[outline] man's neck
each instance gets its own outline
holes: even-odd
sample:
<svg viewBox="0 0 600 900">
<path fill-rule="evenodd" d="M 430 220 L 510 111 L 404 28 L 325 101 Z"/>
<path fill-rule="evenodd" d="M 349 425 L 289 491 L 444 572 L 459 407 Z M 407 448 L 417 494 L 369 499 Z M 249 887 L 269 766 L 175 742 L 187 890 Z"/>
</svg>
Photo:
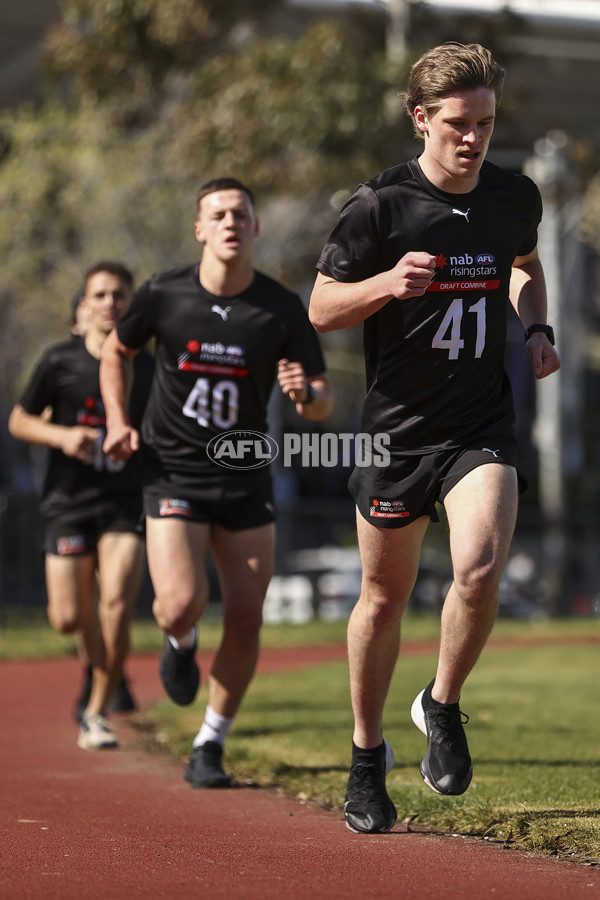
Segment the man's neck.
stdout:
<svg viewBox="0 0 600 900">
<path fill-rule="evenodd" d="M 418 157 L 418 163 L 425 177 L 437 188 L 447 193 L 459 195 L 470 193 L 478 186 L 480 175 L 479 171 L 475 172 L 471 177 L 463 177 L 451 176 L 440 166 L 432 162 L 425 153 Z"/>
<path fill-rule="evenodd" d="M 103 345 L 108 335 L 91 327 L 87 332 L 84 339 L 86 348 L 90 355 L 97 359 L 100 359 Z"/>
<path fill-rule="evenodd" d="M 199 281 L 206 290 L 217 296 L 235 296 L 246 290 L 252 283 L 254 279 L 254 272 L 250 261 L 241 261 L 237 264 L 225 264 L 220 261 L 212 259 L 207 259 L 207 253 L 202 258 L 199 269 Z"/>
</svg>

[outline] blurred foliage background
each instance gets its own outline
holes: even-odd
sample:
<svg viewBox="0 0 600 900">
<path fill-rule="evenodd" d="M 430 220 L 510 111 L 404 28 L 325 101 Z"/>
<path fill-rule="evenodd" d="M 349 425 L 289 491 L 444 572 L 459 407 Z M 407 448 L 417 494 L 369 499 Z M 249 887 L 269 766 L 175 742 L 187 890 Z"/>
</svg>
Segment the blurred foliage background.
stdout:
<svg viewBox="0 0 600 900">
<path fill-rule="evenodd" d="M 578 302 L 580 354 L 586 377 L 578 415 L 586 430 L 570 483 L 573 515 L 593 513 L 600 484 L 596 469 L 600 430 L 595 400 L 600 359 L 596 259 L 600 241 L 600 179 L 592 107 L 583 95 L 579 119 L 556 92 L 574 76 L 589 86 L 584 74 L 527 56 L 527 42 L 537 35 L 531 21 L 503 7 L 485 16 L 409 0 L 378 3 L 286 2 L 282 0 L 64 0 L 45 38 L 40 90 L 34 99 L 0 108 L 0 315 L 0 383 L 2 428 L 42 349 L 67 334 L 70 300 L 79 287 L 84 269 L 100 258 L 123 259 L 141 282 L 153 272 L 197 259 L 199 251 L 193 233 L 195 191 L 204 180 L 221 175 L 235 175 L 256 189 L 262 232 L 256 265 L 308 298 L 319 252 L 343 205 L 357 183 L 419 151 L 398 96 L 412 62 L 427 48 L 445 40 L 478 41 L 488 46 L 508 71 L 490 159 L 519 170 L 547 129 L 571 122 L 562 151 L 570 173 L 570 197 L 577 197 L 576 238 L 593 276 L 586 280 L 585 298 Z M 323 345 L 339 399 L 327 431 L 357 431 L 363 388 L 361 333 L 357 328 L 324 336 Z M 41 465 L 40 454 L 14 446 L 2 433 L 4 506 L 19 502 L 3 538 L 5 560 L 21 556 L 23 541 L 37 540 L 25 496 L 32 496 Z M 348 471 L 298 478 L 293 494 L 296 509 L 303 496 L 332 494 L 342 512 L 343 528 L 311 529 L 315 540 L 347 540 L 353 517 L 345 488 Z M 513 342 L 520 355 L 515 371 L 532 511 L 536 511 L 535 391 L 530 373 L 521 371 L 524 353 L 520 331 Z M 589 564 L 575 592 L 585 592 L 590 611 L 594 605 L 599 567 Z M 288 549 L 298 542 L 296 532 L 287 538 Z"/>
<path fill-rule="evenodd" d="M 43 345 L 64 334 L 68 302 L 90 262 L 102 257 L 124 258 L 140 280 L 155 271 L 198 257 L 193 232 L 195 190 L 205 179 L 230 172 L 256 188 L 265 237 L 257 263 L 298 290 L 313 280 L 315 261 L 345 199 L 358 182 L 418 150 L 397 95 L 422 42 L 396 60 L 389 51 L 387 18 L 354 6 L 343 7 L 344 15 L 286 18 L 284 0 L 66 0 L 61 7 L 61 20 L 49 29 L 44 56 L 44 100 L 5 110 L 0 114 L 0 252 L 4 261 L 0 292 L 2 315 L 11 327 L 2 331 L 1 380 L 4 395 L 13 398 Z M 517 19 L 503 12 L 478 35 L 504 59 L 512 55 L 505 46 Z M 427 22 L 428 45 L 455 33 L 451 21 Z M 506 117 L 518 114 L 518 101 L 513 99 Z M 413 30 L 425 29 L 416 16 Z"/>
</svg>

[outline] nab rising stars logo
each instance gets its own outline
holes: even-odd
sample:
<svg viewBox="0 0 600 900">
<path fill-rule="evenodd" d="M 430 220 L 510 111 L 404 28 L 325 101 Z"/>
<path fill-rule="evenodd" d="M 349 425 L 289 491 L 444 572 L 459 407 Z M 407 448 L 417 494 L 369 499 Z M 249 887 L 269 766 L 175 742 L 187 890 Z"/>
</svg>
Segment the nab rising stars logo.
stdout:
<svg viewBox="0 0 600 900">
<path fill-rule="evenodd" d="M 500 282 L 495 256 L 489 252 L 481 252 L 474 255 L 466 251 L 457 255 L 447 255 L 440 253 L 435 256 L 436 269 L 444 270 L 441 276 L 443 280 L 434 280 L 426 290 L 431 291 L 449 292 L 459 290 L 495 290 L 499 288 Z"/>
<path fill-rule="evenodd" d="M 248 373 L 245 357 L 246 350 L 240 345 L 225 345 L 219 342 L 215 343 L 201 342 L 195 339 L 189 339 L 186 344 L 184 351 L 178 355 L 178 370 L 183 371 L 222 375 L 232 375 L 236 377 L 245 377 Z"/>
<path fill-rule="evenodd" d="M 381 498 L 371 498 L 370 502 L 369 511 L 370 517 L 375 518 L 401 518 L 410 517 L 411 513 L 405 508 L 405 503 L 401 500 L 389 500 Z"/>
</svg>

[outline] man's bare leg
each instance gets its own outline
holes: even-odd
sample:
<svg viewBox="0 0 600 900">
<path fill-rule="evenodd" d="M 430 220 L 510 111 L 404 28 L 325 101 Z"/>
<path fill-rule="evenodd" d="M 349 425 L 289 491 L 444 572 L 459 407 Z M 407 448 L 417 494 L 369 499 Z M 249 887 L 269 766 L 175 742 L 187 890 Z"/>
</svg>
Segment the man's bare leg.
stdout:
<svg viewBox="0 0 600 900">
<path fill-rule="evenodd" d="M 179 705 L 188 705 L 194 701 L 200 683 L 200 673 L 195 657 L 196 641 L 195 626 L 209 600 L 209 583 L 206 571 L 206 558 L 210 536 L 209 523 L 198 523 L 176 518 L 161 519 L 147 518 L 147 547 L 149 568 L 155 592 L 153 610 L 156 621 L 166 634 L 159 669 L 161 679 L 168 696 Z"/>
<path fill-rule="evenodd" d="M 273 572 L 274 558 L 275 529 L 273 523 L 240 531 L 230 531 L 214 525 L 211 545 L 221 587 L 224 617 L 223 636 L 209 676 L 209 703 L 216 712 L 229 718 L 235 715 L 254 674 L 258 657 L 263 602 Z"/>
<path fill-rule="evenodd" d="M 469 787 L 472 776 L 472 765 L 458 701 L 464 683 L 480 655 L 495 621 L 498 605 L 498 589 L 515 525 L 518 497 L 516 470 L 496 463 L 482 465 L 468 473 L 450 492 L 445 501 L 449 524 L 454 577 L 442 611 L 440 652 L 436 677 L 417 697 L 411 709 L 412 720 L 428 738 L 427 749 L 419 769 L 427 785 L 439 794 L 460 795 Z"/>
<path fill-rule="evenodd" d="M 440 702 L 449 703 L 458 702 L 462 686 L 475 664 L 489 636 L 497 616 L 499 584 L 505 565 L 515 527 L 518 502 L 517 476 L 514 468 L 498 464 L 485 464 L 471 471 L 450 491 L 445 502 L 450 530 L 450 543 L 454 574 L 453 581 L 442 609 L 440 655 L 432 697 Z"/>
<path fill-rule="evenodd" d="M 272 523 L 259 527 L 233 532 L 215 524 L 212 530 L 211 547 L 219 578 L 223 608 L 223 635 L 209 674 L 209 699 L 202 725 L 193 742 L 193 749 L 184 778 L 195 788 L 222 788 L 231 786 L 231 780 L 222 767 L 223 748 L 227 735 L 255 671 L 258 657 L 263 601 L 273 572 L 275 527 Z"/>
<path fill-rule="evenodd" d="M 348 629 L 348 647 L 351 694 L 355 723 L 352 752 L 352 761 L 344 806 L 346 825 L 351 831 L 369 833 L 385 833 L 393 827 L 397 813 L 386 789 L 385 779 L 393 763 L 393 753 L 389 744 L 383 739 L 382 728 L 383 709 L 398 656 L 400 643 L 401 619 L 413 589 L 418 570 L 420 549 L 429 519 L 424 517 L 401 529 L 380 529 L 368 523 L 358 514 L 357 525 L 363 572 L 361 594 L 350 619 Z"/>
<path fill-rule="evenodd" d="M 105 714 L 110 699 L 121 679 L 124 662 L 129 649 L 129 630 L 131 614 L 142 583 L 145 554 L 142 538 L 132 533 L 108 532 L 101 536 L 98 546 L 98 561 L 100 594 L 99 617 L 104 649 L 104 657 L 101 663 L 94 667 L 92 691 L 86 712 L 93 714 Z"/>
<path fill-rule="evenodd" d="M 369 524 L 358 513 L 357 528 L 363 573 L 360 597 L 352 612 L 348 627 L 348 649 L 352 706 L 355 720 L 354 742 L 357 747 L 370 748 L 381 745 L 383 709 L 398 656 L 400 644 L 401 619 L 410 598 L 418 572 L 420 548 L 430 519 L 424 517 L 401 529 L 382 529 Z"/>
</svg>

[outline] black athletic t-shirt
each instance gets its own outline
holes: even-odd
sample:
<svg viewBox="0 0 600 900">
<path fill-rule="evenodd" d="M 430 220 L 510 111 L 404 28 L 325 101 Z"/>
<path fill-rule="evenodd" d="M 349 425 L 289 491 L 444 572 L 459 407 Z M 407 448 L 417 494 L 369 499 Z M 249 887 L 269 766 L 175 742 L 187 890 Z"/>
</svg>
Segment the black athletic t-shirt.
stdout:
<svg viewBox="0 0 600 900">
<path fill-rule="evenodd" d="M 40 508 L 45 518 L 49 519 L 67 514 L 79 518 L 83 515 L 101 514 L 104 501 L 111 504 L 116 496 L 141 494 L 141 468 L 139 460 L 134 456 L 126 463 L 113 461 L 103 453 L 102 446 L 106 433 L 105 413 L 100 391 L 99 376 L 99 361 L 88 352 L 83 338 L 72 338 L 46 350 L 36 368 L 20 402 L 26 413 L 39 416 L 48 407 L 52 408 L 51 422 L 64 426 L 87 425 L 99 430 L 99 437 L 93 458 L 87 463 L 67 456 L 59 449 L 50 449 Z M 149 394 L 153 371 L 153 358 L 145 352 L 136 356 L 133 382 L 129 406 L 129 414 L 132 424 L 139 427 Z"/>
<path fill-rule="evenodd" d="M 528 177 L 508 173 L 485 161 L 477 188 L 466 194 L 450 194 L 436 188 L 424 175 L 416 158 L 386 171 L 359 187 L 340 213 L 340 219 L 320 257 L 316 268 L 339 282 L 354 283 L 391 269 L 408 251 L 425 251 L 436 257 L 436 274 L 425 296 L 402 300 L 394 298 L 364 322 L 363 334 L 367 382 L 362 427 L 366 433 L 390 433 L 392 453 L 420 453 L 461 446 L 482 431 L 512 434 L 514 414 L 511 386 L 504 369 L 507 306 L 511 266 L 516 256 L 528 254 L 535 249 L 542 208 L 539 190 Z"/>
<path fill-rule="evenodd" d="M 282 358 L 301 362 L 308 377 L 323 373 L 325 367 L 317 336 L 299 297 L 269 277 L 257 272 L 251 285 L 239 295 L 231 297 L 215 296 L 201 286 L 198 263 L 153 276 L 138 289 L 128 310 L 117 326 L 118 338 L 129 348 L 142 347 L 153 336 L 156 340 L 156 370 L 151 395 L 141 427 L 145 459 L 170 472 L 193 475 L 194 479 L 227 480 L 233 477 L 254 480 L 268 477 L 267 471 L 232 471 L 214 464 L 205 450 L 211 438 L 228 431 L 267 431 L 267 405 L 277 374 L 277 362 Z"/>
</svg>

